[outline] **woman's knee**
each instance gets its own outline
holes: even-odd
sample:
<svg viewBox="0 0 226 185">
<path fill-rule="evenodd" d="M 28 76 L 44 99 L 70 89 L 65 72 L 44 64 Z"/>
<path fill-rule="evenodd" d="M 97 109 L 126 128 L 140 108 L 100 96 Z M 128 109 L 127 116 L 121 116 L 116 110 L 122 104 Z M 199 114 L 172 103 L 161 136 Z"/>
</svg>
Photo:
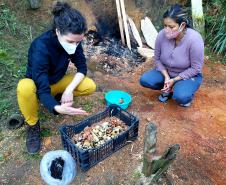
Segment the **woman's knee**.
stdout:
<svg viewBox="0 0 226 185">
<path fill-rule="evenodd" d="M 36 93 L 36 86 L 33 80 L 28 78 L 26 78 L 21 80 L 20 80 L 17 86 L 17 94 L 24 97 L 29 97 L 35 93 Z"/>
<path fill-rule="evenodd" d="M 85 79 L 85 83 L 84 81 L 82 88 L 81 87 L 81 91 L 84 91 L 88 94 L 90 94 L 96 91 L 96 86 L 95 82 L 91 79 L 87 77 Z"/>
<path fill-rule="evenodd" d="M 193 95 L 191 94 L 186 93 L 182 92 L 178 93 L 174 93 L 172 98 L 178 103 L 181 104 L 186 104 L 192 101 Z"/>
<path fill-rule="evenodd" d="M 88 89 L 89 93 L 92 93 L 96 91 L 96 84 L 91 78 L 88 84 Z"/>
<path fill-rule="evenodd" d="M 153 74 L 152 76 L 151 73 L 145 73 L 141 76 L 140 81 L 140 85 L 144 87 L 147 87 L 152 89 L 157 90 L 161 89 L 163 87 L 160 87 L 161 82 L 163 84 L 164 79 L 162 77 L 161 79 L 157 76 Z"/>
</svg>

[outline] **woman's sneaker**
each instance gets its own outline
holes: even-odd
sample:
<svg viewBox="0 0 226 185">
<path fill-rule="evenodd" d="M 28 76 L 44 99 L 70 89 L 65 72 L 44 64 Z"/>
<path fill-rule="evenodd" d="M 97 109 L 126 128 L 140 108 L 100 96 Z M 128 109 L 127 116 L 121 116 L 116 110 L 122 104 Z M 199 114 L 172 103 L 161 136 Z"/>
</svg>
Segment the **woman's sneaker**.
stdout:
<svg viewBox="0 0 226 185">
<path fill-rule="evenodd" d="M 191 104 L 191 102 L 184 104 L 180 104 L 180 106 L 185 107 L 189 107 Z"/>
<path fill-rule="evenodd" d="M 168 101 L 166 100 L 169 100 L 171 98 L 172 98 L 173 93 L 171 92 L 167 93 L 162 93 L 158 98 L 159 101 L 164 103 Z"/>
<path fill-rule="evenodd" d="M 27 133 L 26 144 L 27 150 L 29 154 L 34 154 L 38 152 L 39 152 L 39 151 L 41 147 L 41 142 L 40 129 L 40 125 L 39 121 L 33 126 L 28 126 Z"/>
</svg>

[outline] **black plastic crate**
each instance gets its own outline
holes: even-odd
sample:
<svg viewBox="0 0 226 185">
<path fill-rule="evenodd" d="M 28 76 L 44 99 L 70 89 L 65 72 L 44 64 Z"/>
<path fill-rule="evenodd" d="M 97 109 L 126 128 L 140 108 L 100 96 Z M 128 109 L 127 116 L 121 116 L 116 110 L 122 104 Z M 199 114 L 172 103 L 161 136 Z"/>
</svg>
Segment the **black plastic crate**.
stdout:
<svg viewBox="0 0 226 185">
<path fill-rule="evenodd" d="M 73 125 L 66 125 L 60 127 L 61 138 L 64 149 L 71 153 L 73 157 L 77 162 L 82 170 L 85 171 L 104 159 L 127 144 L 131 141 L 135 140 L 138 135 L 139 119 L 133 115 L 116 105 L 110 105 L 103 111 L 84 120 Z M 108 141 L 102 145 L 96 148 L 85 150 L 81 149 L 76 146 L 72 140 L 73 135 L 79 133 L 84 130 L 84 128 L 100 121 L 107 117 L 111 117 L 109 116 L 114 116 L 118 118 L 123 121 L 127 126 L 128 124 L 128 129 L 120 134 L 114 138 Z"/>
</svg>

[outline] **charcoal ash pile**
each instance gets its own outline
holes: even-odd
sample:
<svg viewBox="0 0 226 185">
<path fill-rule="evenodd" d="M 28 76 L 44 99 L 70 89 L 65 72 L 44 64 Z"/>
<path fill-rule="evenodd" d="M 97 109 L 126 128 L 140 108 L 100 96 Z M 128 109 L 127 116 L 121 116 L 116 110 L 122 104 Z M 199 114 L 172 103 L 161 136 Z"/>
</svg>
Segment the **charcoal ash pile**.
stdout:
<svg viewBox="0 0 226 185">
<path fill-rule="evenodd" d="M 133 71 L 137 66 L 145 61 L 145 57 L 144 59 L 137 51 L 136 46 L 132 47 L 131 51 L 126 47 L 123 46 L 121 42 L 117 38 L 101 37 L 101 36 L 98 32 L 90 30 L 86 35 L 86 36 L 83 42 L 83 46 L 84 52 L 86 56 L 89 60 L 91 62 L 95 62 L 97 66 L 107 73 L 109 73 L 113 75 L 118 75 L 127 72 L 133 72 Z"/>
</svg>

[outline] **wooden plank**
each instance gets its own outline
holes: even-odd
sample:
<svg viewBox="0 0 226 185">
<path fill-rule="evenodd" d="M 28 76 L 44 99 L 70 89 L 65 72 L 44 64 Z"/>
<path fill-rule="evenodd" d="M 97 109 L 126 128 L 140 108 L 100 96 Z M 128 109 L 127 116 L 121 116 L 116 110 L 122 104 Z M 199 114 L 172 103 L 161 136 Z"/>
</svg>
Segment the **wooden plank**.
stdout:
<svg viewBox="0 0 226 185">
<path fill-rule="evenodd" d="M 124 0 L 120 0 L 121 7 L 122 13 L 122 15 L 124 26 L 126 38 L 126 42 L 129 49 L 131 50 L 131 46 L 129 33 L 128 28 L 127 18 L 125 10 Z"/>
<path fill-rule="evenodd" d="M 138 45 L 141 49 L 143 46 L 141 38 L 135 24 L 133 20 L 128 16 L 127 16 L 130 27 L 131 27 L 132 33 L 135 39 L 138 44 Z"/>
<path fill-rule="evenodd" d="M 142 19 L 141 22 L 141 29 L 143 34 L 148 46 L 154 49 L 155 49 L 155 41 L 157 37 L 158 33 L 151 21 L 148 17 L 145 17 L 145 19 Z"/>
<path fill-rule="evenodd" d="M 123 26 L 122 13 L 121 15 L 120 1 L 118 0 L 116 0 L 116 4 L 118 19 L 119 25 L 121 38 L 122 44 L 125 45 L 125 40 Z"/>
<path fill-rule="evenodd" d="M 137 50 L 138 48 L 138 53 L 142 56 L 146 58 L 152 58 L 154 55 L 154 50 L 149 48 L 144 48 L 138 47 Z"/>
</svg>

